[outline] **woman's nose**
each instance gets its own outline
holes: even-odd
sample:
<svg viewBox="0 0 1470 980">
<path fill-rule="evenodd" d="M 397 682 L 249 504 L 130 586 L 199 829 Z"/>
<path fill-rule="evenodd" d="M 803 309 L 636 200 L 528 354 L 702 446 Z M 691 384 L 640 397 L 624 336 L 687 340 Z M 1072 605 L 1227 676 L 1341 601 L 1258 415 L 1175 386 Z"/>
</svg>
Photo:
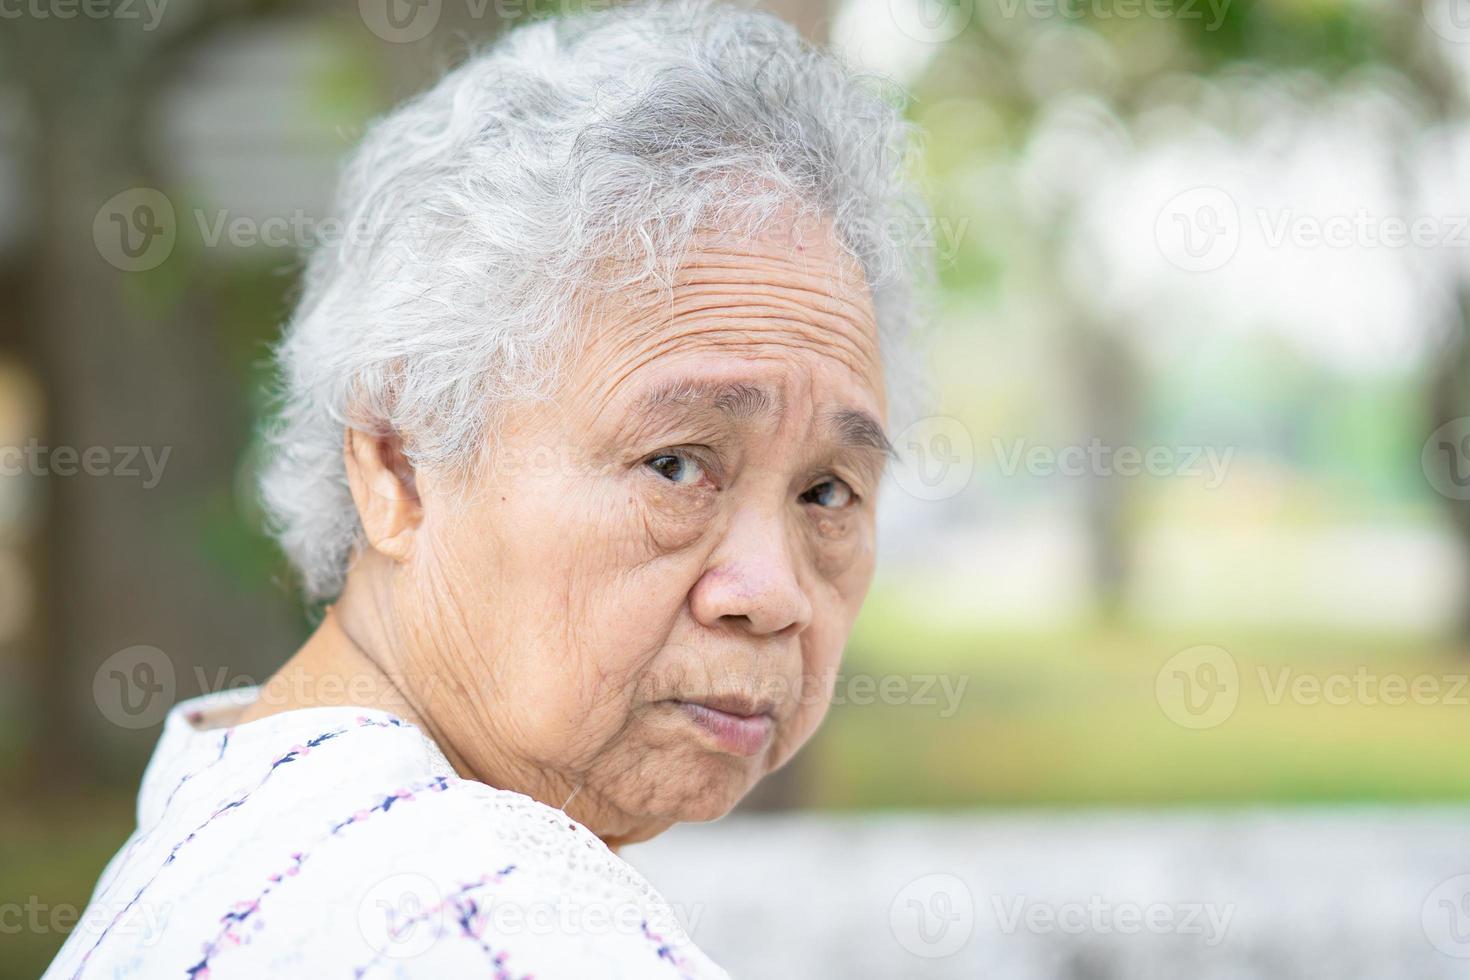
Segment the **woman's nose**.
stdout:
<svg viewBox="0 0 1470 980">
<path fill-rule="evenodd" d="M 798 633 L 810 623 L 813 607 L 800 581 L 795 560 L 782 522 L 777 517 L 748 513 L 736 518 L 728 534 L 711 556 L 710 564 L 691 592 L 691 611 L 698 622 L 713 629 L 729 625 L 756 636 L 772 636 L 783 632 Z"/>
</svg>

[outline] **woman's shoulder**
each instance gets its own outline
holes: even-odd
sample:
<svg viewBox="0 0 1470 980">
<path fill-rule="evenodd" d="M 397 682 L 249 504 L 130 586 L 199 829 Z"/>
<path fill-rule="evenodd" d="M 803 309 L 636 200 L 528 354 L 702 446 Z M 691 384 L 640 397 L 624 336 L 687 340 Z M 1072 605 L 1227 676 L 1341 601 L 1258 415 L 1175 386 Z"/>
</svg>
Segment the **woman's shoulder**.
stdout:
<svg viewBox="0 0 1470 980">
<path fill-rule="evenodd" d="M 631 866 L 565 813 L 520 794 L 465 780 L 449 779 L 429 791 L 419 790 L 396 822 L 383 821 L 320 867 L 329 895 L 303 892 L 289 907 L 308 917 L 321 900 L 351 912 L 348 943 L 360 941 L 365 960 L 354 961 L 355 975 L 542 977 L 721 977 L 725 975 L 692 943 L 675 909 Z"/>
<path fill-rule="evenodd" d="M 428 955 L 443 960 L 449 976 L 473 965 L 469 960 L 479 954 L 506 966 L 508 976 L 619 976 L 720 977 L 724 975 L 690 940 L 679 913 L 633 867 L 610 851 L 597 837 L 564 813 L 519 794 L 468 781 L 453 781 L 418 814 L 424 833 L 408 831 L 388 848 L 391 860 L 374 862 L 373 872 L 359 880 L 353 903 L 359 910 L 359 927 L 382 959 L 391 961 Z M 528 952 L 519 967 L 513 960 L 518 949 Z"/>
<path fill-rule="evenodd" d="M 185 974 L 195 980 L 322 973 L 405 977 L 724 976 L 690 941 L 673 910 L 637 872 L 567 814 L 523 795 L 458 778 L 418 730 L 379 714 L 302 714 L 270 724 L 165 736 L 140 795 L 139 828 L 114 860 L 48 976 Z"/>
</svg>

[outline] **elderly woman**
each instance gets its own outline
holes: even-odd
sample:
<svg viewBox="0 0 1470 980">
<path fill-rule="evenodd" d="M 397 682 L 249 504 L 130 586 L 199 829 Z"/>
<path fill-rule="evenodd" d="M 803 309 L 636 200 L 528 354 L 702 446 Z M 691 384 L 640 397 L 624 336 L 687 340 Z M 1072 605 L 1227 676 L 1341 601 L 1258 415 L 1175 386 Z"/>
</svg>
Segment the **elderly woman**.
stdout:
<svg viewBox="0 0 1470 980">
<path fill-rule="evenodd" d="M 768 15 L 701 4 L 632 7 L 520 28 L 372 127 L 344 174 L 338 205 L 352 232 L 311 257 L 304 296 L 279 350 L 282 406 L 263 495 L 309 598 L 331 602 L 317 630 L 264 686 L 195 698 L 171 712 L 141 788 L 137 830 L 104 872 L 93 897 L 98 927 L 75 930 L 47 976 L 307 977 L 722 977 L 669 907 L 617 851 L 682 821 L 714 820 L 799 749 L 823 718 L 846 639 L 873 575 L 876 495 L 891 447 L 885 432 L 923 257 L 912 244 L 921 213 L 902 179 L 909 133 L 890 100 Z M 718 903 L 718 882 L 695 900 Z"/>
</svg>

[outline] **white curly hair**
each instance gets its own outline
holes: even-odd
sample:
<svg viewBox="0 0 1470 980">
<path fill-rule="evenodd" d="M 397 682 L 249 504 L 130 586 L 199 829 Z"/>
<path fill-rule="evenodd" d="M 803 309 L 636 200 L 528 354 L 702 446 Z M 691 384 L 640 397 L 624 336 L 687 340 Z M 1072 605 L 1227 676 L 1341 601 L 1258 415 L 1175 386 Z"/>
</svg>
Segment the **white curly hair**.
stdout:
<svg viewBox="0 0 1470 980">
<path fill-rule="evenodd" d="M 463 474 L 483 457 L 506 407 L 519 400 L 545 396 L 565 362 L 579 312 L 589 297 L 641 281 L 665 289 L 670 271 L 700 228 L 751 230 L 791 208 L 823 217 L 864 271 L 875 304 L 891 419 L 905 417 L 925 391 L 913 340 L 933 268 L 922 238 L 929 218 L 909 176 L 914 140 L 898 88 L 804 42 L 793 28 L 769 14 L 707 0 L 643 3 L 529 23 L 511 31 L 373 125 L 344 168 L 335 211 L 351 232 L 318 246 L 308 260 L 301 300 L 275 352 L 280 375 L 260 491 L 271 529 L 299 573 L 308 599 L 330 599 L 339 592 L 362 529 L 345 479 L 343 427 L 400 435 L 412 464 Z"/>
</svg>

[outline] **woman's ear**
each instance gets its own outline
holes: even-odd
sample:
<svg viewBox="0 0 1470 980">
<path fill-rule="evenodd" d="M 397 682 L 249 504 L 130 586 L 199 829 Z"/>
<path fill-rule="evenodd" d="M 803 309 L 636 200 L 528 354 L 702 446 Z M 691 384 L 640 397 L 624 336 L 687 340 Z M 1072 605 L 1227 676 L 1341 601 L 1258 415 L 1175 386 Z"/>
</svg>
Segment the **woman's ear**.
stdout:
<svg viewBox="0 0 1470 980">
<path fill-rule="evenodd" d="M 403 562 L 409 555 L 414 534 L 423 519 L 413 466 L 404 453 L 401 439 L 397 435 L 377 436 L 348 427 L 344 439 L 344 460 L 350 489 L 368 544 L 374 549 L 396 561 Z"/>
</svg>

